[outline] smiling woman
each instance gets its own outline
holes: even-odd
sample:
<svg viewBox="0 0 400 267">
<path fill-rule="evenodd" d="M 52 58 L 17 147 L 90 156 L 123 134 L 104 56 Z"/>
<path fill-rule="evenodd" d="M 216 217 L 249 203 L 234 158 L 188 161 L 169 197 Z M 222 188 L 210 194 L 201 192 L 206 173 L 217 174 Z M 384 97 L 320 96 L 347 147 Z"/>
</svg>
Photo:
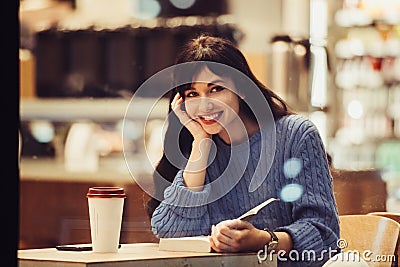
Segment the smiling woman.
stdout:
<svg viewBox="0 0 400 267">
<path fill-rule="evenodd" d="M 264 248 L 287 255 L 293 250 L 299 253 L 312 250 L 321 257 L 308 260 L 307 264 L 321 266 L 328 258 L 324 251 L 335 250 L 339 234 L 338 214 L 332 188 L 332 178 L 323 144 L 316 127 L 307 119 L 288 110 L 286 103 L 257 79 L 250 69 L 242 53 L 230 42 L 224 39 L 203 35 L 188 42 L 179 55 L 174 76 L 176 86 L 170 91 L 170 105 L 167 130 L 165 134 L 163 155 L 154 173 L 155 195 L 148 204 L 148 212 L 151 217 L 152 230 L 158 238 L 209 235 L 212 249 L 218 252 L 260 251 Z M 281 197 L 281 201 L 272 203 L 260 211 L 258 216 L 251 222 L 237 219 L 240 215 L 271 197 Z M 304 266 L 305 262 L 288 260 L 279 262 L 279 266 Z M 184 156 L 177 159 L 178 154 Z"/>
</svg>

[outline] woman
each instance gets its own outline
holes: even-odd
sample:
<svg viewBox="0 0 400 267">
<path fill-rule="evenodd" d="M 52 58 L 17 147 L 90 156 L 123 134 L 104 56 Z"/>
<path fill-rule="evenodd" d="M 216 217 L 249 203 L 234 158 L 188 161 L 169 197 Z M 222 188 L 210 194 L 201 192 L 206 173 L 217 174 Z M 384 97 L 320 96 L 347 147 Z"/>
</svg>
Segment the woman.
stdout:
<svg viewBox="0 0 400 267">
<path fill-rule="evenodd" d="M 200 63 L 182 68 L 175 76 L 179 82 L 182 76 L 189 77 L 190 83 L 177 83 L 170 96 L 169 125 L 165 135 L 164 152 L 154 174 L 157 195 L 148 204 L 153 232 L 159 237 L 171 237 L 209 235 L 213 251 L 222 252 L 259 251 L 265 249 L 279 251 L 281 265 L 294 263 L 321 266 L 337 249 L 336 244 L 339 234 L 338 214 L 332 188 L 332 180 L 324 147 L 316 127 L 308 120 L 289 111 L 284 101 L 258 81 L 250 69 L 243 54 L 229 41 L 215 37 L 203 35 L 188 42 L 178 57 L 177 64 Z M 281 201 L 274 202 L 263 208 L 252 222 L 234 219 L 271 197 L 282 197 Z M 220 69 L 221 64 L 246 75 L 250 83 L 232 72 Z M 163 179 L 170 181 L 169 185 L 161 184 Z M 267 122 L 269 112 L 272 123 Z M 173 154 L 183 155 L 183 160 Z M 172 144 L 179 143 L 179 148 Z"/>
</svg>

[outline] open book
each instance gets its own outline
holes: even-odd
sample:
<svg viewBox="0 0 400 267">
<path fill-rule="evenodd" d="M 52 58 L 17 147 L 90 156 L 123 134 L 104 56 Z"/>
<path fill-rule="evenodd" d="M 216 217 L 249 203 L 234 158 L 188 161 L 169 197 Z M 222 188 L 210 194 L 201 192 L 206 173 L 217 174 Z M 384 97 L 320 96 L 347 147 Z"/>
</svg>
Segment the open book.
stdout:
<svg viewBox="0 0 400 267">
<path fill-rule="evenodd" d="M 160 238 L 159 245 L 159 250 L 170 251 L 174 251 L 197 252 L 211 252 L 211 247 L 209 239 L 209 236 L 194 236 L 190 237 L 167 238 Z"/>
<path fill-rule="evenodd" d="M 160 238 L 159 245 L 159 250 L 170 251 L 198 252 L 211 252 L 211 244 L 210 246 L 209 236 L 193 236 L 191 237 L 164 238 Z M 279 200 L 275 198 L 270 198 L 237 218 L 241 220 L 251 221 L 256 216 L 259 211 L 270 203 Z"/>
</svg>

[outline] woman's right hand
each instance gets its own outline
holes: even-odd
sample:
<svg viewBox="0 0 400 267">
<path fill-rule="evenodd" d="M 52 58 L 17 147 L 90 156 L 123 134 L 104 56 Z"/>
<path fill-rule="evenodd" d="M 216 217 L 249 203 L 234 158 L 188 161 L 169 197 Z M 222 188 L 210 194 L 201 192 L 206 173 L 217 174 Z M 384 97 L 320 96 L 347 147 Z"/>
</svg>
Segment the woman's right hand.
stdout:
<svg viewBox="0 0 400 267">
<path fill-rule="evenodd" d="M 199 141 L 204 139 L 211 138 L 211 135 L 207 133 L 201 125 L 190 117 L 187 111 L 181 109 L 181 105 L 185 102 L 178 92 L 174 97 L 171 103 L 171 107 L 174 112 L 179 119 L 182 124 L 183 125 L 187 128 L 192 135 L 193 135 L 194 139 Z"/>
<path fill-rule="evenodd" d="M 207 165 L 208 157 L 212 141 L 211 140 L 211 135 L 206 132 L 200 123 L 191 118 L 187 111 L 181 109 L 181 105 L 185 102 L 178 92 L 174 97 L 171 103 L 171 107 L 173 111 L 179 119 L 182 124 L 187 128 L 192 135 L 194 139 L 191 152 L 183 174 L 183 179 L 185 184 L 188 189 L 195 191 L 202 191 L 205 181 L 205 176 Z"/>
</svg>

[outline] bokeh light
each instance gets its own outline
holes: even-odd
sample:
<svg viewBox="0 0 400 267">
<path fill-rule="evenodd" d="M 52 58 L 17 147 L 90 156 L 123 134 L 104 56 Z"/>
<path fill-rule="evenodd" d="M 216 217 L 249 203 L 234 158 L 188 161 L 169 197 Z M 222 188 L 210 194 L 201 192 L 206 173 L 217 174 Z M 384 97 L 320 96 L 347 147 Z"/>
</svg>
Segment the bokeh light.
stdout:
<svg viewBox="0 0 400 267">
<path fill-rule="evenodd" d="M 37 141 L 41 143 L 48 143 L 53 140 L 55 134 L 55 130 L 53 125 L 49 122 L 45 121 L 32 121 L 30 125 L 30 129 L 32 134 Z"/>
<path fill-rule="evenodd" d="M 140 0 L 136 2 L 133 3 L 135 3 L 134 7 L 130 8 L 132 9 L 132 16 L 141 19 L 151 19 L 155 18 L 160 14 L 161 10 L 161 6 L 159 2 L 155 0 Z"/>
<path fill-rule="evenodd" d="M 292 183 L 293 184 L 288 184 L 283 187 L 280 194 L 280 199 L 285 202 L 293 202 L 297 200 L 302 196 L 303 192 L 303 188 L 302 186 L 298 184 Z"/>
<path fill-rule="evenodd" d="M 285 162 L 283 167 L 284 167 L 283 171 L 286 178 L 293 178 L 297 176 L 300 172 L 302 168 L 302 162 L 300 159 L 296 158 L 290 158 Z"/>
<path fill-rule="evenodd" d="M 348 105 L 347 111 L 349 116 L 354 119 L 360 119 L 363 115 L 363 107 L 359 100 L 352 100 Z"/>
<path fill-rule="evenodd" d="M 170 1 L 172 4 L 173 5 L 177 8 L 182 9 L 187 9 L 193 6 L 196 1 L 197 0 L 170 0 Z"/>
</svg>

